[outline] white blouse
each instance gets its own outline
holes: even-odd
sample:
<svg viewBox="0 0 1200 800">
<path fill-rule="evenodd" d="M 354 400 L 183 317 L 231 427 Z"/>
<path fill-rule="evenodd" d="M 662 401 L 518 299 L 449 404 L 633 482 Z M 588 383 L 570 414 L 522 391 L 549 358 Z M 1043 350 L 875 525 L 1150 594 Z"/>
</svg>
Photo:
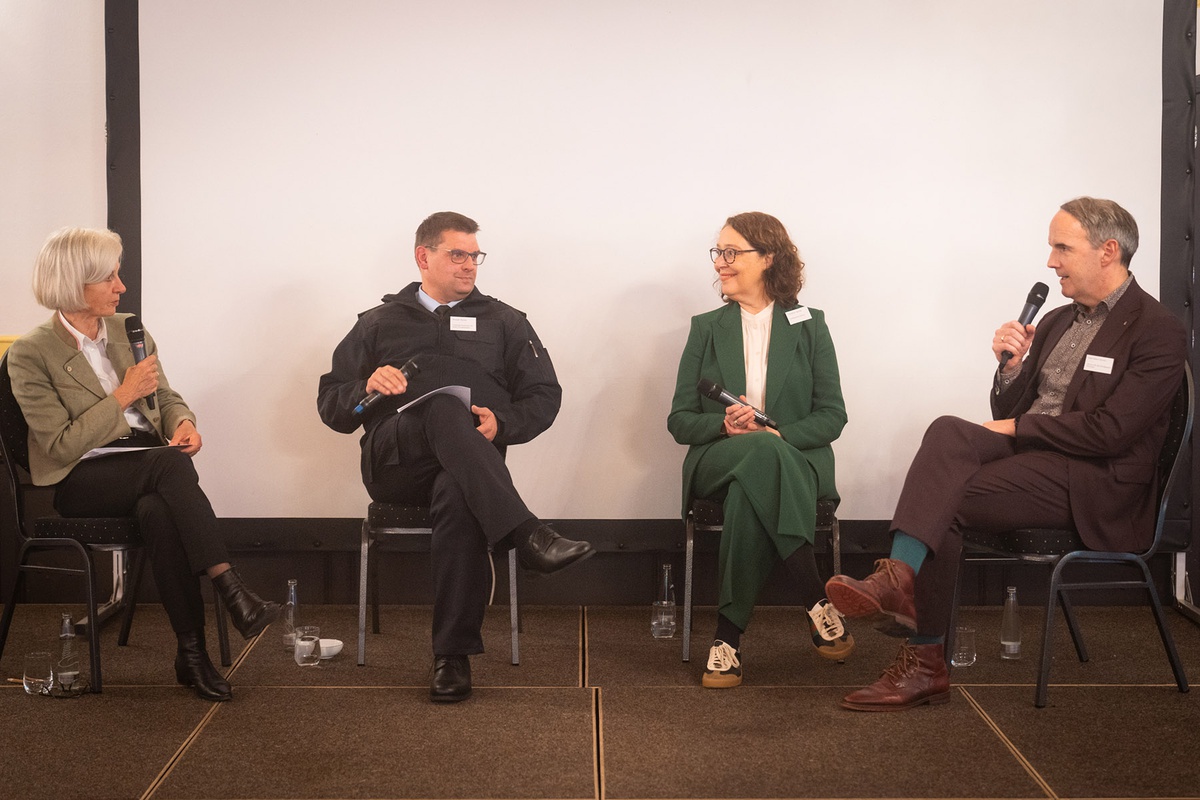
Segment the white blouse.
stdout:
<svg viewBox="0 0 1200 800">
<path fill-rule="evenodd" d="M 751 314 L 743 308 L 741 312 L 746 379 L 746 396 L 749 404 L 766 412 L 764 405 L 768 356 L 774 305 L 773 301 L 757 314 Z"/>
</svg>

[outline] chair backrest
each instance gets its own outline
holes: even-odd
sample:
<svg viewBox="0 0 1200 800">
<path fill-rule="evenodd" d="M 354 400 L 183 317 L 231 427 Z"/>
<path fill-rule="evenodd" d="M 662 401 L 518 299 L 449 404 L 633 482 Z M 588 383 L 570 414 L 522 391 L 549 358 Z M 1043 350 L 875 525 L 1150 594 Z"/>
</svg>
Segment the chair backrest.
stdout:
<svg viewBox="0 0 1200 800">
<path fill-rule="evenodd" d="M 7 352 L 0 359 L 0 450 L 3 454 L 7 475 L 14 504 L 16 532 L 23 537 L 24 501 L 22 470 L 28 474 L 28 428 L 22 412 L 13 394 L 11 379 L 8 372 Z"/>
<path fill-rule="evenodd" d="M 1185 361 L 1185 371 L 1181 385 L 1173 399 L 1167 433 L 1157 462 L 1158 496 L 1158 506 L 1154 539 L 1149 549 L 1142 556 L 1147 559 L 1156 552 L 1162 541 L 1168 506 L 1172 489 L 1181 471 L 1181 466 L 1188 451 L 1185 444 L 1189 441 L 1193 424 L 1195 392 L 1191 367 Z"/>
</svg>

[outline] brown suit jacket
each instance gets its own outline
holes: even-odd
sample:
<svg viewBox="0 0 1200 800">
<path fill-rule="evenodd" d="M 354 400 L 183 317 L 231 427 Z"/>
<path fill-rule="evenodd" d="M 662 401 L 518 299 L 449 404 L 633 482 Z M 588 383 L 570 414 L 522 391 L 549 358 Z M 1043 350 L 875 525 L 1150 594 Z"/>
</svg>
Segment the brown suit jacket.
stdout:
<svg viewBox="0 0 1200 800">
<path fill-rule="evenodd" d="M 129 434 L 131 430 L 115 397 L 106 394 L 89 363 L 55 313 L 51 319 L 14 342 L 8 352 L 8 366 L 14 393 L 29 427 L 29 455 L 31 475 L 36 485 L 52 485 L 62 480 L 87 451 Z M 137 401 L 136 406 L 166 441 L 185 418 L 195 423 L 195 418 L 180 395 L 171 389 L 162 370 L 160 361 L 156 408 L 151 411 L 144 398 Z M 106 352 L 119 378 L 134 364 L 132 349 L 125 332 L 124 320 L 129 314 L 116 314 L 106 319 L 108 340 Z M 146 334 L 147 355 L 157 352 L 153 339 Z"/>
<path fill-rule="evenodd" d="M 1086 354 L 1112 358 L 1111 374 L 1086 369 L 1083 362 L 1070 382 L 1061 416 L 1024 415 L 1037 396 L 1038 374 L 1048 355 L 1073 322 L 1073 306 L 1063 306 L 1048 313 L 1038 326 L 1021 375 L 1002 395 L 994 385 L 991 408 L 996 419 L 1017 418 L 1017 448 L 1054 450 L 1070 457 L 1068 472 L 1071 511 L 1078 533 L 1091 550 L 1133 551 L 1147 547 L 1153 538 L 1156 490 L 1155 465 L 1165 437 L 1171 402 L 1181 383 L 1188 353 L 1186 329 L 1173 314 L 1138 286 L 1134 280 L 1112 309 Z"/>
</svg>

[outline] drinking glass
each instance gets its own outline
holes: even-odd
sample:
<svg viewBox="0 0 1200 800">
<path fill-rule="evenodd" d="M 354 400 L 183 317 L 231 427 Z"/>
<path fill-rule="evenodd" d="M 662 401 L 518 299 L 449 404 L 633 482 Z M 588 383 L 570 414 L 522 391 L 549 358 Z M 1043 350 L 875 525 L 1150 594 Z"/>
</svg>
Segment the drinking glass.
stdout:
<svg viewBox="0 0 1200 800">
<path fill-rule="evenodd" d="M 40 694 L 48 694 L 51 686 L 53 676 L 52 672 L 51 657 L 49 652 L 34 652 L 26 655 L 24 664 L 23 685 L 26 693 L 33 695 Z"/>
<path fill-rule="evenodd" d="M 320 663 L 321 652 L 319 626 L 295 626 L 295 634 L 294 659 L 299 666 L 314 666 Z"/>
<path fill-rule="evenodd" d="M 954 647 L 951 657 L 951 665 L 955 667 L 965 667 L 973 665 L 976 660 L 976 633 L 974 627 L 964 626 L 956 626 L 955 631 Z"/>
</svg>

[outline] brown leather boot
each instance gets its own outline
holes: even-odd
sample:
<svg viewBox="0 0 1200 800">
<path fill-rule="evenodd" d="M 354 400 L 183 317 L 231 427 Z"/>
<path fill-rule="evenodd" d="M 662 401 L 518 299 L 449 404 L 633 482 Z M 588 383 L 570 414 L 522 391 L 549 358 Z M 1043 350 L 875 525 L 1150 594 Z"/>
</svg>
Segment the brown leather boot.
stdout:
<svg viewBox="0 0 1200 800">
<path fill-rule="evenodd" d="M 876 629 L 887 635 L 906 638 L 916 632 L 914 596 L 915 571 L 902 561 L 888 558 L 876 560 L 874 573 L 860 581 L 844 575 L 835 575 L 826 583 L 826 596 L 840 612 L 848 618 L 861 618 L 871 622 Z"/>
<path fill-rule="evenodd" d="M 938 704 L 948 702 L 950 698 L 950 684 L 944 657 L 944 644 L 913 645 L 904 642 L 896 658 L 876 682 L 845 697 L 840 705 L 846 708 L 859 711 L 897 711 L 906 710 L 922 704 Z"/>
</svg>

